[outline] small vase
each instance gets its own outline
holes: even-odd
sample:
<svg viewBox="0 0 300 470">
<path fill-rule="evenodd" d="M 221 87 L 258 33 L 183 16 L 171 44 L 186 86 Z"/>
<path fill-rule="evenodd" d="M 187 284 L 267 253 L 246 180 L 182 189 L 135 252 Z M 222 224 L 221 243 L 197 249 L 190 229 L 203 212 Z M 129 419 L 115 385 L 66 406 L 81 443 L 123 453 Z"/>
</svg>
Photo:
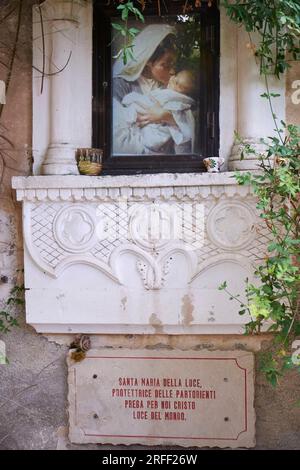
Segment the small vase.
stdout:
<svg viewBox="0 0 300 470">
<path fill-rule="evenodd" d="M 224 162 L 225 161 L 224 158 L 218 157 L 208 157 L 204 159 L 203 162 L 207 170 L 207 172 L 212 173 L 216 173 L 220 171 L 220 168 Z"/>
<path fill-rule="evenodd" d="M 76 157 L 79 173 L 82 175 L 97 176 L 101 173 L 103 164 L 102 166 L 103 151 L 102 149 L 90 148 L 78 148 L 76 152 Z"/>
</svg>

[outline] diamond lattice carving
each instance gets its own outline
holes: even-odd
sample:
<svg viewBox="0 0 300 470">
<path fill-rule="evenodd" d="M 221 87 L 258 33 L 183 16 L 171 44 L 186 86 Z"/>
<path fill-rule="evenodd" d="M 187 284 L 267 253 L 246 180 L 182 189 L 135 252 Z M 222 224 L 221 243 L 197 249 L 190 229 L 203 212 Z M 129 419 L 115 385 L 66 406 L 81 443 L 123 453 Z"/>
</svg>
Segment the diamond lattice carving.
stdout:
<svg viewBox="0 0 300 470">
<path fill-rule="evenodd" d="M 136 257 L 137 272 L 142 276 L 145 288 L 161 288 L 168 275 L 166 264 L 172 253 L 176 250 L 186 254 L 189 266 L 194 266 L 194 260 L 199 267 L 224 253 L 224 246 L 230 258 L 230 251 L 243 256 L 254 264 L 264 254 L 269 238 L 267 230 L 255 216 L 253 210 L 253 198 L 250 194 L 243 202 L 225 198 L 221 201 L 211 194 L 203 200 L 179 199 L 172 197 L 170 201 L 160 200 L 140 202 L 134 201 L 119 201 L 79 203 L 67 202 L 44 202 L 32 204 L 30 229 L 32 247 L 28 241 L 28 247 L 36 253 L 35 260 L 39 259 L 55 271 L 60 265 L 66 265 L 71 257 L 73 262 L 87 262 L 98 267 L 117 277 L 119 259 L 126 253 Z M 63 244 L 59 242 L 58 233 L 69 234 L 69 230 L 78 232 L 79 239 L 73 238 Z M 148 227 L 151 216 L 155 222 L 154 232 Z M 236 222 L 230 224 L 227 218 L 233 214 L 236 218 Z M 230 236 L 231 224 L 235 230 L 233 238 Z M 144 269 L 139 268 L 147 265 L 147 277 Z M 165 230 L 171 229 L 169 239 Z M 247 233 L 251 224 L 251 234 Z M 237 226 L 242 230 L 237 233 Z M 151 236 L 146 239 L 148 231 Z M 195 275 L 192 268 L 191 277 Z M 208 220 L 207 226 L 203 223 Z"/>
</svg>

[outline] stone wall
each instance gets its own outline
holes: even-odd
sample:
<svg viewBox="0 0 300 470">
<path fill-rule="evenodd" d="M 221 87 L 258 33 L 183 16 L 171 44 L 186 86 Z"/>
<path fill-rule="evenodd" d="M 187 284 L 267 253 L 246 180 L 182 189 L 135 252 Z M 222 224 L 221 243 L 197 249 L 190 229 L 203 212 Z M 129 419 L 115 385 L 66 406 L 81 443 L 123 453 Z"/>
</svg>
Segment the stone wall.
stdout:
<svg viewBox="0 0 300 470">
<path fill-rule="evenodd" d="M 98 448 L 97 446 L 71 446 L 66 437 L 67 429 L 67 382 L 66 355 L 72 336 L 62 336 L 59 343 L 50 337 L 46 338 L 35 333 L 33 329 L 25 324 L 23 313 L 19 318 L 19 326 L 1 338 L 6 342 L 9 365 L 0 365 L 0 449 L 53 449 Z M 20 218 L 20 206 L 16 203 L 10 187 L 11 176 L 28 174 L 29 170 L 28 159 L 31 147 L 31 25 L 30 0 L 26 0 L 23 15 L 20 40 L 10 86 L 0 123 L 6 127 L 5 134 L 14 144 L 13 151 L 1 140 L 1 151 L 5 150 L 5 166 L 1 158 L 0 166 L 3 176 L 0 193 L 0 275 L 8 276 L 8 284 L 0 284 L 0 300 L 7 298 L 10 287 L 16 282 L 16 270 L 22 267 L 22 240 Z M 257 371 L 255 396 L 257 449 L 300 449 L 300 411 L 294 405 L 298 397 L 300 377 L 290 373 L 275 390 L 267 383 L 263 376 Z M 266 347 L 269 338 L 264 337 L 259 340 L 242 336 L 180 336 L 148 335 L 138 336 L 104 335 L 91 338 L 93 347 L 110 346 L 114 348 L 126 347 L 136 349 L 144 348 L 221 349 L 231 349 L 235 348 L 257 351 L 262 340 L 262 347 Z M 0 41 L 11 41 L 15 25 L 11 22 L 8 29 L 1 27 Z M 5 80 L 6 71 L 3 67 L 0 71 L 0 78 Z M 299 115 L 294 104 L 291 108 L 293 116 Z M 300 79 L 300 69 L 298 75 L 295 71 L 293 80 Z"/>
</svg>

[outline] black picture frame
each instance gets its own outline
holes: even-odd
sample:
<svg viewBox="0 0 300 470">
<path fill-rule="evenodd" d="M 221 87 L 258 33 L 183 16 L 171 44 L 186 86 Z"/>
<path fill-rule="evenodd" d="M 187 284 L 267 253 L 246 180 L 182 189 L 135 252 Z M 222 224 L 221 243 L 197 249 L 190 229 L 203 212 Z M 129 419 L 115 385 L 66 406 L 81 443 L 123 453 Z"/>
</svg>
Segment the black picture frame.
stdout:
<svg viewBox="0 0 300 470">
<path fill-rule="evenodd" d="M 219 72 L 220 50 L 220 16 L 218 7 L 214 3 L 210 7 L 206 2 L 202 2 L 201 8 L 196 10 L 201 24 L 201 46 L 200 69 L 205 72 L 200 74 L 199 108 L 200 114 L 198 130 L 201 144 L 200 153 L 185 155 L 137 155 L 120 156 L 112 155 L 111 143 L 112 123 L 112 87 L 111 26 L 111 18 L 120 15 L 114 4 L 108 4 L 99 0 L 94 2 L 93 19 L 93 71 L 92 126 L 92 147 L 103 149 L 103 174 L 128 174 L 178 172 L 204 172 L 203 159 L 209 156 L 219 156 L 219 107 L 220 81 Z M 182 14 L 182 3 L 170 1 L 166 2 L 168 6 L 168 15 Z M 157 16 L 157 10 L 149 8 L 142 13 L 146 16 Z"/>
</svg>

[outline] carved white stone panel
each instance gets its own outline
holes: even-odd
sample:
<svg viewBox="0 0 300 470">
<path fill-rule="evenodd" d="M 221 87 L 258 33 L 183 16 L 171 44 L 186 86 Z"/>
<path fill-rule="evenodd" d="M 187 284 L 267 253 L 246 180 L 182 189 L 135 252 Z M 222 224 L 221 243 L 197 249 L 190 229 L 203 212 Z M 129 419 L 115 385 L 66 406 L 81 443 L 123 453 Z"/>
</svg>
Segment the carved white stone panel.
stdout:
<svg viewBox="0 0 300 470">
<path fill-rule="evenodd" d="M 76 253 L 79 252 L 84 252 L 93 247 L 97 243 L 96 230 L 96 220 L 93 212 L 87 207 L 76 205 L 64 207 L 57 213 L 53 222 L 53 234 L 56 241 L 66 252 Z"/>
<path fill-rule="evenodd" d="M 242 293 L 244 280 L 252 278 L 257 257 L 262 255 L 268 241 L 267 231 L 255 211 L 255 200 L 249 188 L 234 185 L 230 174 L 222 175 L 153 175 L 144 180 L 139 176 L 111 177 L 66 177 L 56 180 L 50 177 L 16 178 L 17 197 L 23 199 L 27 320 L 39 331 L 51 332 L 162 333 L 219 333 L 224 332 L 243 333 L 242 325 L 249 319 L 237 315 L 238 309 L 218 287 L 226 279 L 234 292 Z"/>
<path fill-rule="evenodd" d="M 221 248 L 232 250 L 239 250 L 253 241 L 255 234 L 255 228 L 257 224 L 257 217 L 254 212 L 252 207 L 245 203 L 240 201 L 224 201 L 214 207 L 208 217 L 207 224 L 208 237 L 218 246 Z"/>
</svg>

